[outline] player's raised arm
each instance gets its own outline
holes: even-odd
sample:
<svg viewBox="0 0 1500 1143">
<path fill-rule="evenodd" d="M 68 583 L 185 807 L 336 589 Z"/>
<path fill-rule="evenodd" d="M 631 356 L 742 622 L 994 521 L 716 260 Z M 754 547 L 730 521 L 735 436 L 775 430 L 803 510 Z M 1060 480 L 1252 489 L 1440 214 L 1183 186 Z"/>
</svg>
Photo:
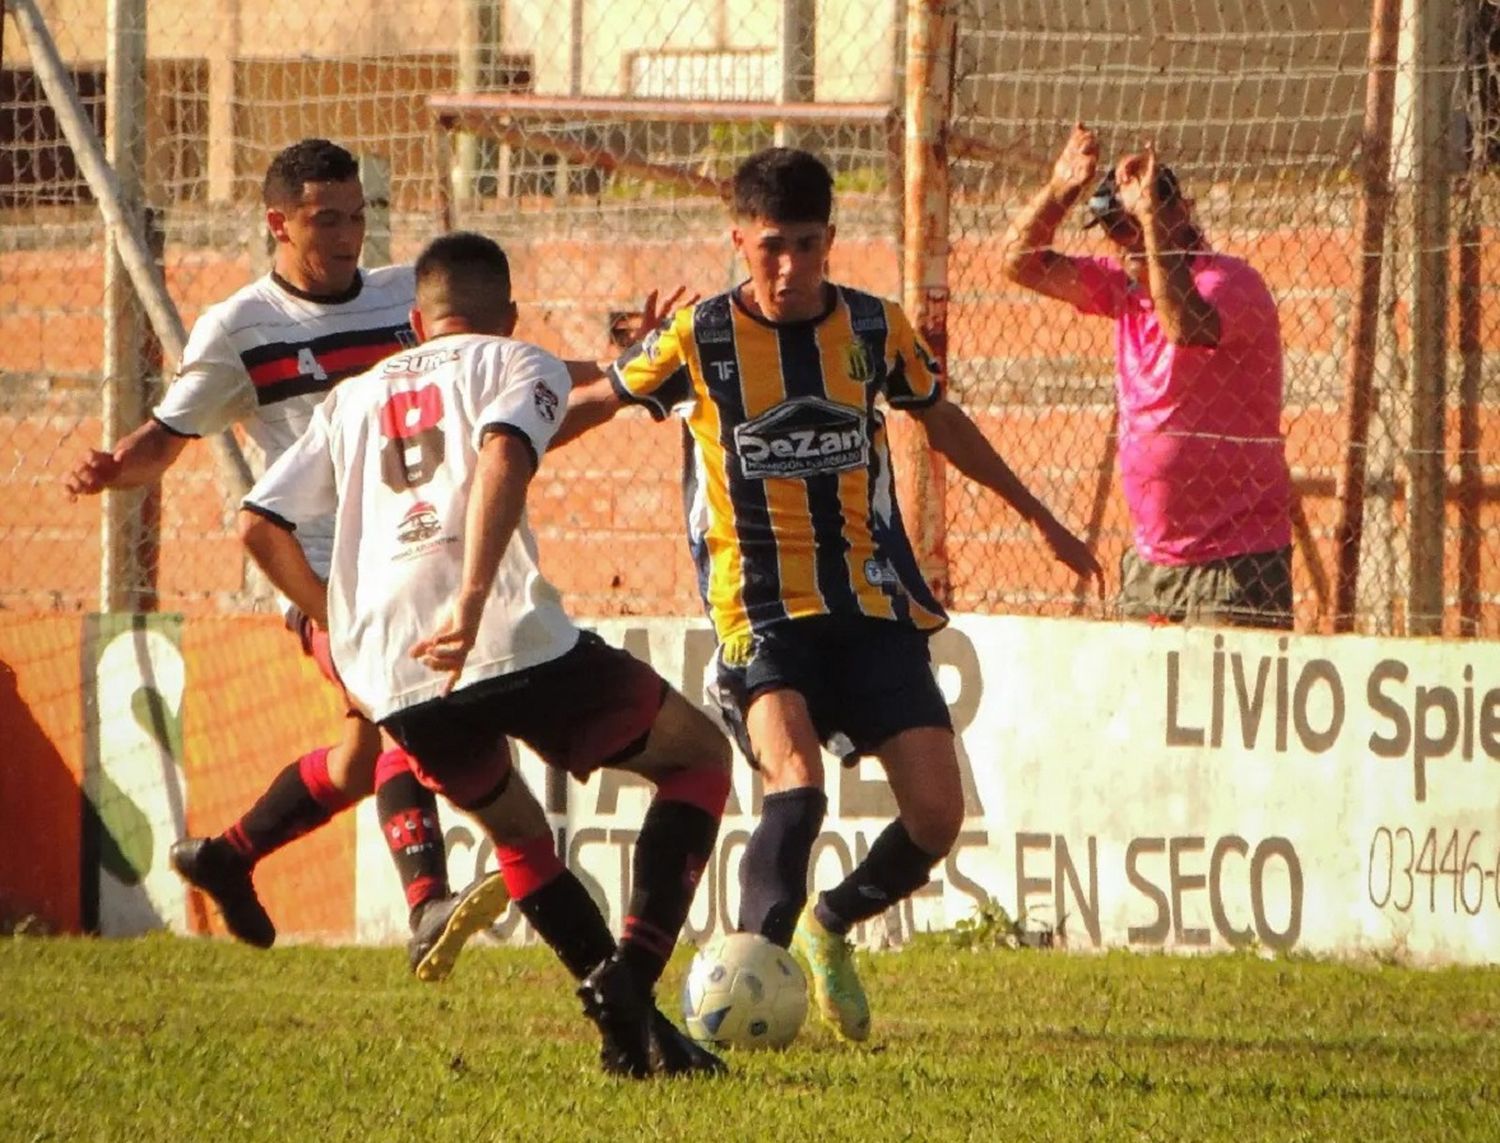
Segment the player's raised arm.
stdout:
<svg viewBox="0 0 1500 1143">
<path fill-rule="evenodd" d="M 565 360 L 571 381 L 575 387 L 585 385 L 603 377 L 620 352 L 630 348 L 659 326 L 682 306 L 695 304 L 699 297 L 698 293 L 687 298 L 687 286 L 678 286 L 675 291 L 663 299 L 660 289 L 652 289 L 645 298 L 640 311 L 616 313 L 610 324 L 608 332 L 609 342 L 604 356 L 598 360 Z"/>
<path fill-rule="evenodd" d="M 643 404 L 656 420 L 666 419 L 675 404 L 688 398 L 690 389 L 682 344 L 692 323 L 684 306 L 676 305 L 684 292 L 680 287 L 658 310 L 655 303 L 656 291 L 649 294 L 640 327 L 646 336 L 628 348 L 599 378 L 580 384 L 574 374 L 574 386 L 569 395 L 567 413 L 552 441 L 553 449 L 610 420 L 624 404 Z M 696 300 L 696 296 L 685 305 L 691 306 Z"/>
</svg>

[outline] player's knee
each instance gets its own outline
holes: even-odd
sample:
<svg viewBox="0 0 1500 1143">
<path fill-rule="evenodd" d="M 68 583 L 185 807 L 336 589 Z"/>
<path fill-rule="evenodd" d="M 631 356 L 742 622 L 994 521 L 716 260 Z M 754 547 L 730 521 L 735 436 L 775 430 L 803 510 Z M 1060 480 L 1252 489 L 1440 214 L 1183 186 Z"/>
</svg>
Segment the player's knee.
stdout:
<svg viewBox="0 0 1500 1143">
<path fill-rule="evenodd" d="M 757 754 L 756 768 L 760 771 L 766 793 L 778 793 L 794 789 L 810 788 L 824 789 L 825 776 L 821 755 L 795 749 L 779 751 L 770 748 Z"/>
<path fill-rule="evenodd" d="M 516 778 L 514 771 L 508 768 L 498 795 L 489 801 L 468 809 L 500 849 L 529 850 L 544 843 L 550 847 L 552 836 L 545 812 L 525 782 Z M 504 855 L 502 851 L 500 857 L 504 865 Z"/>
<path fill-rule="evenodd" d="M 963 808 L 961 802 L 957 802 L 943 813 L 938 826 L 937 844 L 932 852 L 940 856 L 945 856 L 952 851 L 957 841 L 963 825 Z"/>
<path fill-rule="evenodd" d="M 359 800 L 373 793 L 377 785 L 377 763 L 382 754 L 379 733 L 366 734 L 346 733 L 339 742 L 328 750 L 326 765 L 328 778 L 333 786 L 352 800 Z"/>
<path fill-rule="evenodd" d="M 499 756 L 486 759 L 480 764 L 464 767 L 443 766 L 435 770 L 424 766 L 432 787 L 460 809 L 477 816 L 487 807 L 495 805 L 502 797 L 510 781 L 511 773 L 508 760 Z"/>
<path fill-rule="evenodd" d="M 963 823 L 963 806 L 961 797 L 955 798 L 942 797 L 926 800 L 921 805 L 912 807 L 910 813 L 903 813 L 902 820 L 914 844 L 936 858 L 944 857 L 951 851 L 956 842 Z"/>
<path fill-rule="evenodd" d="M 374 766 L 373 759 L 367 764 L 339 768 L 335 764 L 335 755 L 330 751 L 328 770 L 329 780 L 333 787 L 350 802 L 359 801 L 373 794 L 375 789 Z"/>
<path fill-rule="evenodd" d="M 664 801 L 681 802 L 696 806 L 715 819 L 722 816 L 731 789 L 728 769 L 720 770 L 702 766 L 692 766 L 670 771 L 656 779 L 658 797 Z"/>
<path fill-rule="evenodd" d="M 499 744 L 454 731 L 451 726 L 435 720 L 427 720 L 415 726 L 407 726 L 399 737 L 402 747 L 401 753 L 419 783 L 445 797 L 457 807 L 471 813 L 497 802 L 508 788 L 512 771 L 508 745 L 503 739 Z"/>
</svg>

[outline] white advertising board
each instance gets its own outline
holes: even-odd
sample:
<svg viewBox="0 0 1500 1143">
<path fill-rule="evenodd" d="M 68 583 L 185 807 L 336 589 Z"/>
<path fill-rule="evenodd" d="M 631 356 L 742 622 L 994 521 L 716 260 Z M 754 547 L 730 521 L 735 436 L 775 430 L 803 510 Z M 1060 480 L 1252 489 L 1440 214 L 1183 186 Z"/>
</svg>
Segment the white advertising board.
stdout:
<svg viewBox="0 0 1500 1143">
<path fill-rule="evenodd" d="M 911 931 L 947 928 L 991 898 L 1035 932 L 1073 950 L 1123 947 L 1188 953 L 1246 947 L 1327 955 L 1387 954 L 1420 963 L 1500 962 L 1500 646 L 1482 643 L 1315 636 L 964 615 L 932 641 L 934 667 L 953 714 L 964 772 L 966 822 L 959 841 L 922 893 L 856 933 L 866 943 L 898 942 Z M 602 773 L 585 785 L 558 779 L 521 751 L 521 772 L 545 798 L 567 860 L 596 892 L 616 925 L 628 893 L 631 849 L 650 791 L 636 778 Z M 843 771 L 830 761 L 830 812 L 815 852 L 815 884 L 827 888 L 862 857 L 896 809 L 873 759 Z M 760 802 L 759 782 L 738 760 L 729 810 L 687 926 L 691 940 L 735 926 L 740 858 Z M 699 699 L 713 639 L 700 623 L 678 619 L 601 621 L 600 634 L 646 659 L 687 695 Z M 361 809 L 358 937 L 372 942 L 405 938 L 405 908 L 373 816 Z M 494 859 L 466 819 L 445 813 L 453 882 L 460 886 Z M 527 936 L 514 908 L 497 928 L 512 940 Z"/>
</svg>

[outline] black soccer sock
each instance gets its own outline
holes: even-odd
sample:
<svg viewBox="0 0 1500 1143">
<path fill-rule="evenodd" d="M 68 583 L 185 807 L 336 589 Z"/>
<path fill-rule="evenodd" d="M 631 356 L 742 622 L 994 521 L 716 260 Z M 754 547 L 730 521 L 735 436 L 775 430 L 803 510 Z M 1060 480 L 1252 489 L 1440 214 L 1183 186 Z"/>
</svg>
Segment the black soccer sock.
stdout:
<svg viewBox="0 0 1500 1143">
<path fill-rule="evenodd" d="M 807 901 L 807 878 L 812 849 L 827 810 L 827 796 L 820 788 L 803 787 L 765 795 L 760 821 L 748 841 L 741 863 L 741 902 L 738 930 L 760 934 L 781 947 L 789 946 L 799 916 Z"/>
<path fill-rule="evenodd" d="M 875 840 L 863 861 L 838 885 L 821 895 L 814 908 L 815 918 L 830 932 L 843 934 L 859 922 L 877 915 L 928 883 L 932 869 L 941 858 L 919 848 L 911 839 L 900 819 L 887 826 Z"/>
<path fill-rule="evenodd" d="M 672 775 L 658 783 L 657 793 L 644 818 L 634 851 L 631 897 L 626 912 L 620 944 L 622 959 L 629 964 L 636 979 L 649 989 L 655 985 L 669 959 L 692 902 L 702 872 L 711 856 L 729 787 L 727 771 L 696 769 Z"/>
<path fill-rule="evenodd" d="M 386 751 L 377 762 L 375 795 L 378 820 L 397 869 L 414 925 L 419 908 L 429 901 L 449 895 L 446 865 L 446 853 L 434 794 L 413 777 L 401 751 Z"/>
<path fill-rule="evenodd" d="M 235 825 L 224 831 L 221 837 L 251 868 L 262 858 L 323 825 L 336 813 L 352 804 L 350 799 L 332 786 L 327 777 L 327 748 L 321 748 L 288 765 L 275 777 L 262 795 Z"/>
<path fill-rule="evenodd" d="M 615 951 L 616 943 L 598 906 L 578 878 L 564 867 L 561 872 L 539 888 L 516 900 L 516 905 L 538 935 L 554 952 L 574 978 L 580 980 Z"/>
</svg>

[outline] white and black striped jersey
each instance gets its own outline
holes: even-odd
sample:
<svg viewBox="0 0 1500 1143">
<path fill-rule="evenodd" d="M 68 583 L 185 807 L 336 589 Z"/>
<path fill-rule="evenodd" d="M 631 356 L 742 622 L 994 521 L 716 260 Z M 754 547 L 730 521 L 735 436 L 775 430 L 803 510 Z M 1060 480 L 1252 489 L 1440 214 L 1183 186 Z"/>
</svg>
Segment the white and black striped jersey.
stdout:
<svg viewBox="0 0 1500 1143">
<path fill-rule="evenodd" d="M 409 656 L 412 645 L 437 631 L 462 579 L 467 505 L 482 441 L 492 431 L 512 433 L 539 458 L 544 454 L 565 411 L 571 382 L 564 363 L 525 341 L 478 335 L 450 335 L 393 357 L 331 393 L 316 411 L 306 433 L 271 466 L 245 499 L 245 507 L 301 530 L 306 522 L 334 514 L 335 536 L 327 598 L 332 655 L 344 684 L 376 720 L 440 694 L 447 679 Z M 541 574 L 534 538 L 524 516 L 502 559 L 478 634 L 456 688 L 535 666 L 563 655 L 577 642 L 578 632 L 564 612 L 559 595 Z"/>
<path fill-rule="evenodd" d="M 361 271 L 348 293 L 336 298 L 312 298 L 273 274 L 263 276 L 202 313 L 193 328 L 176 376 L 152 417 L 169 431 L 182 436 L 202 437 L 239 425 L 262 450 L 267 467 L 300 437 L 325 394 L 342 380 L 365 371 L 394 352 L 416 345 L 408 316 L 414 302 L 414 268 L 409 264 Z M 322 577 L 328 575 L 333 523 L 309 521 L 297 534 L 312 566 Z"/>
</svg>

